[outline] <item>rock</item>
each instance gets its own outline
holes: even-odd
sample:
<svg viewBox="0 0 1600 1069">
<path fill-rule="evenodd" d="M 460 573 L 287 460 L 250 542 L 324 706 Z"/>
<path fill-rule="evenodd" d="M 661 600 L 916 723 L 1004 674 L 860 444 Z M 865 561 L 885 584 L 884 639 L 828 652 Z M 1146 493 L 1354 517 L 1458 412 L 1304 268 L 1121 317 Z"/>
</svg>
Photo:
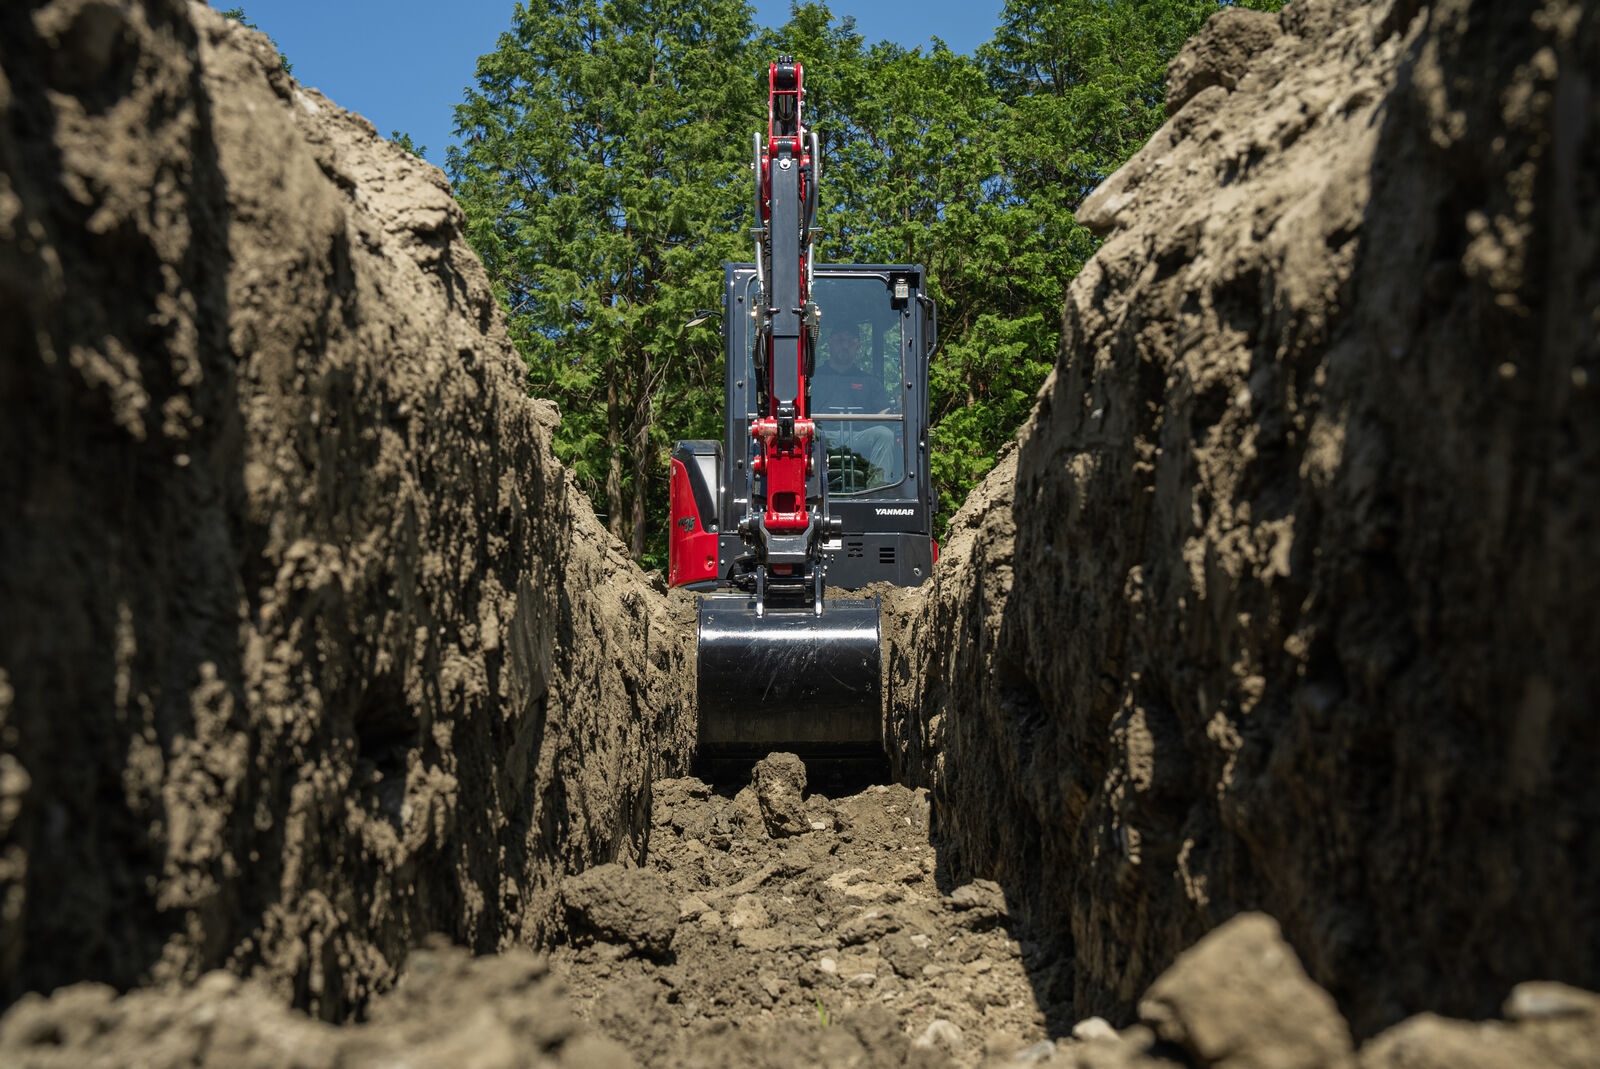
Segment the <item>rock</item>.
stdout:
<svg viewBox="0 0 1600 1069">
<path fill-rule="evenodd" d="M 924 975 L 924 968 L 931 963 L 931 951 L 924 946 L 919 946 L 914 936 L 898 932 L 886 935 L 879 941 L 878 950 L 880 955 L 900 977 L 914 979 Z"/>
<path fill-rule="evenodd" d="M 807 780 L 805 766 L 799 757 L 791 753 L 774 753 L 758 762 L 753 769 L 753 784 L 762 819 L 767 832 L 775 838 L 804 834 L 811 830 L 811 822 L 803 806 L 803 798 Z"/>
<path fill-rule="evenodd" d="M 679 900 L 678 905 L 680 923 L 696 919 L 706 913 L 710 906 L 697 897 L 690 895 Z"/>
<path fill-rule="evenodd" d="M 1278 19 L 1273 15 L 1242 8 L 1228 8 L 1213 16 L 1195 37 L 1190 40 L 1168 66 L 1166 110 L 1169 116 L 1177 114 L 1187 102 L 1201 91 L 1213 85 L 1229 90 L 1236 87 L 1254 56 L 1269 47 L 1281 34 Z"/>
<path fill-rule="evenodd" d="M 1569 1017 L 1600 1017 L 1600 995 L 1560 983 L 1532 981 L 1515 985 L 1503 1008 L 1506 1019 L 1514 1021 L 1525 1021 Z"/>
<path fill-rule="evenodd" d="M 1294 952 L 1283 940 L 1276 921 L 1264 914 L 1246 913 L 1229 920 L 1187 951 L 1150 986 L 1139 1006 L 1139 1015 L 1163 1041 L 1177 1044 L 1208 1069 L 1335 1069 L 1352 1065 L 1352 1041 L 1346 1024 L 1330 996 L 1307 977 Z"/>
<path fill-rule="evenodd" d="M 744 894 L 736 900 L 733 909 L 728 912 L 726 919 L 728 926 L 737 929 L 756 929 L 769 927 L 771 923 L 770 915 L 761 900 L 756 895 Z"/>
<path fill-rule="evenodd" d="M 1118 1039 L 1118 1033 L 1103 1017 L 1095 1016 L 1083 1020 L 1074 1025 L 1071 1033 L 1074 1038 L 1084 1042 L 1107 1039 Z"/>
<path fill-rule="evenodd" d="M 959 1051 L 964 1045 L 962 1029 L 947 1019 L 940 1018 L 932 1021 L 913 1042 L 914 1047 L 925 1049 L 939 1049 L 952 1053 Z"/>
<path fill-rule="evenodd" d="M 817 966 L 821 971 L 830 975 L 838 975 L 838 965 L 834 958 L 825 956 L 818 960 Z"/>
<path fill-rule="evenodd" d="M 611 942 L 621 943 L 646 956 L 659 957 L 667 953 L 678 924 L 678 911 L 661 876 L 649 869 L 629 869 L 615 863 L 608 863 L 590 869 L 565 881 L 562 892 L 569 923 L 576 932 Z"/>
</svg>

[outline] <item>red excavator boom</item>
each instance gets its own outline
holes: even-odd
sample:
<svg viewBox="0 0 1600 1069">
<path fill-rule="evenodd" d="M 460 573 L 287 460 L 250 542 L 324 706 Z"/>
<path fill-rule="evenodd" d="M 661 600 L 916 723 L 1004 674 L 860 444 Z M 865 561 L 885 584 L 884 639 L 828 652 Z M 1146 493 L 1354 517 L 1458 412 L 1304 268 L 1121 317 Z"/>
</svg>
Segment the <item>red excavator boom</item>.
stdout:
<svg viewBox="0 0 1600 1069">
<path fill-rule="evenodd" d="M 725 265 L 726 440 L 677 443 L 672 464 L 671 583 L 708 591 L 699 601 L 698 670 L 699 745 L 703 756 L 758 757 L 780 748 L 812 756 L 882 757 L 879 601 L 824 598 L 829 563 L 855 587 L 873 581 L 920 582 L 930 564 L 932 494 L 926 467 L 926 363 L 936 320 L 921 268 L 908 265 L 816 265 L 814 228 L 821 166 L 818 137 L 807 125 L 803 66 L 782 56 L 768 66 L 768 124 L 753 137 L 755 263 Z M 827 373 L 814 379 L 824 312 L 835 317 Z M 830 504 L 830 487 L 848 500 L 857 541 L 844 544 L 844 525 Z M 874 539 L 869 561 L 862 539 Z M 690 326 L 717 316 L 705 311 Z"/>
</svg>

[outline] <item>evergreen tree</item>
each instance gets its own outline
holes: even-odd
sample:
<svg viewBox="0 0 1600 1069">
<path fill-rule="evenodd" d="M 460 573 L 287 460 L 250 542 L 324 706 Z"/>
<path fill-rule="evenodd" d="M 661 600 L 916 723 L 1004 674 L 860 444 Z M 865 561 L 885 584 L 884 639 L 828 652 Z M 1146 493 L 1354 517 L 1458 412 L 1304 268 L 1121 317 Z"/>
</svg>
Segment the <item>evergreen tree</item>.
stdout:
<svg viewBox="0 0 1600 1069">
<path fill-rule="evenodd" d="M 427 148 L 425 145 L 420 146 L 416 144 L 409 133 L 396 130 L 391 130 L 390 140 L 406 151 L 419 158 L 425 160 Z"/>
<path fill-rule="evenodd" d="M 931 294 L 940 304 L 941 340 L 931 362 L 933 473 L 946 504 L 959 504 L 1022 422 L 1055 358 L 1063 292 L 1098 243 L 1073 217 L 1083 199 L 1164 122 L 1165 64 L 1224 0 L 1008 0 L 993 39 L 972 56 L 865 41 L 851 18 L 837 19 L 823 3 L 795 4 L 784 27 L 757 33 L 741 0 L 549 0 L 535 9 L 520 4 L 496 51 L 479 59 L 478 84 L 455 113 L 463 147 L 450 150 L 448 168 L 468 217 L 469 238 L 489 269 L 535 392 L 559 401 L 564 415 L 556 449 L 604 510 L 609 527 L 649 564 L 664 561 L 667 451 L 673 439 L 721 437 L 722 353 L 714 332 L 679 330 L 695 308 L 719 305 L 720 261 L 750 259 L 750 134 L 763 124 L 766 63 L 779 53 L 806 64 L 807 114 L 823 139 L 819 258 L 827 262 L 918 262 L 928 267 Z M 1279 0 L 1247 0 L 1250 7 L 1276 9 Z"/>
<path fill-rule="evenodd" d="M 867 46 L 849 19 L 835 20 L 824 4 L 795 5 L 790 23 L 769 36 L 770 44 L 806 58 L 827 163 L 821 201 L 827 260 L 922 262 L 929 270 L 931 294 L 940 304 L 941 341 L 931 364 L 932 470 L 946 503 L 957 504 L 994 464 L 997 452 L 1023 422 L 1056 357 L 1060 308 L 1068 284 L 1099 244 L 1073 216 L 1084 197 L 1139 148 L 1164 121 L 1165 65 L 1221 4 L 1215 0 L 1008 0 L 994 38 L 972 57 L 953 55 L 937 41 L 927 53 L 886 44 Z M 1276 10 L 1279 0 L 1250 0 L 1247 6 Z"/>
<path fill-rule="evenodd" d="M 651 521 L 664 528 L 666 451 L 672 437 L 719 436 L 721 403 L 720 351 L 710 339 L 681 337 L 681 325 L 696 307 L 718 306 L 721 260 L 743 258 L 749 199 L 748 148 L 752 117 L 760 113 L 744 50 L 752 32 L 749 9 L 739 0 L 707 0 L 694 6 L 671 0 L 551 0 L 546 5 L 516 5 L 511 28 L 478 64 L 478 86 L 455 111 L 462 147 L 450 149 L 448 167 L 468 219 L 469 234 L 506 308 L 513 338 L 529 366 L 533 391 L 558 401 L 564 416 L 556 451 L 603 506 L 610 530 L 644 558 Z"/>
</svg>

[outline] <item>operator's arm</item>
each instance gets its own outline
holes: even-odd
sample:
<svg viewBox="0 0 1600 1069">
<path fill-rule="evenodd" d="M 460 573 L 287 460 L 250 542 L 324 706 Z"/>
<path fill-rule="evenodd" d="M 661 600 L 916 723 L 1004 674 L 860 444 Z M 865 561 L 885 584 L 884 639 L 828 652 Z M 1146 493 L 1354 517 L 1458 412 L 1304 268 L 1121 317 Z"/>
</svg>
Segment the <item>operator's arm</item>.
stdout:
<svg viewBox="0 0 1600 1069">
<path fill-rule="evenodd" d="M 899 411 L 892 405 L 889 391 L 877 383 L 869 383 L 871 394 L 871 403 L 878 406 L 875 414 L 886 415 L 895 414 Z"/>
</svg>

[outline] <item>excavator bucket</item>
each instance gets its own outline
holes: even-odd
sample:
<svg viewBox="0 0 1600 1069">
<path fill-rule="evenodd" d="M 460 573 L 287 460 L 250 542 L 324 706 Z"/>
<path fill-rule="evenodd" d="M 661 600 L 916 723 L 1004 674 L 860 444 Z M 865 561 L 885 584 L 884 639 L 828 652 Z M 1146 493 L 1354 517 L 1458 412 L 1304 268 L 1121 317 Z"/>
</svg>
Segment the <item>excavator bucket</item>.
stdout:
<svg viewBox="0 0 1600 1069">
<path fill-rule="evenodd" d="M 700 753 L 708 757 L 761 757 L 772 751 L 788 751 L 815 758 L 877 757 L 883 754 L 878 599 L 830 599 L 819 617 L 808 607 L 791 609 L 770 607 L 758 616 L 754 598 L 738 594 L 702 595 L 699 606 L 697 671 Z"/>
</svg>

